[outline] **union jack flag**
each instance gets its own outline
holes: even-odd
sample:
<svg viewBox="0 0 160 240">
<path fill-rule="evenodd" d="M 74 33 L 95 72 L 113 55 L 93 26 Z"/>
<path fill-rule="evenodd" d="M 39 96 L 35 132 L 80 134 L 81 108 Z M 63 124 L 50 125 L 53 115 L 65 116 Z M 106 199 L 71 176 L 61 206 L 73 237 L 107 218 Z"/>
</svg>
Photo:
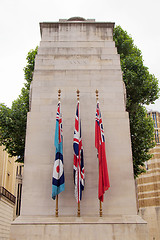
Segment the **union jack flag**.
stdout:
<svg viewBox="0 0 160 240">
<path fill-rule="evenodd" d="M 54 144 L 56 149 L 55 160 L 53 169 L 52 186 L 52 197 L 55 201 L 56 195 L 57 195 L 61 192 L 64 191 L 65 187 L 64 169 L 63 164 L 63 144 L 62 127 L 62 117 L 60 107 L 60 103 L 59 101 L 57 109 L 56 122 L 55 135 L 55 139 Z"/>
<path fill-rule="evenodd" d="M 84 171 L 84 165 L 83 150 L 81 134 L 81 128 L 80 111 L 80 106 L 79 101 L 77 104 L 75 122 L 74 138 L 73 142 L 74 156 L 74 175 L 75 193 L 75 197 L 77 201 L 78 204 L 82 198 L 82 192 L 84 189 L 84 182 L 85 178 Z"/>
<path fill-rule="evenodd" d="M 98 196 L 99 200 L 103 202 L 103 196 L 106 190 L 108 190 L 110 186 L 109 177 L 108 173 L 106 157 L 105 146 L 105 141 L 104 132 L 101 115 L 99 104 L 97 101 L 96 117 L 95 122 L 95 146 L 97 149 L 97 156 L 99 160 L 99 183 Z"/>
</svg>

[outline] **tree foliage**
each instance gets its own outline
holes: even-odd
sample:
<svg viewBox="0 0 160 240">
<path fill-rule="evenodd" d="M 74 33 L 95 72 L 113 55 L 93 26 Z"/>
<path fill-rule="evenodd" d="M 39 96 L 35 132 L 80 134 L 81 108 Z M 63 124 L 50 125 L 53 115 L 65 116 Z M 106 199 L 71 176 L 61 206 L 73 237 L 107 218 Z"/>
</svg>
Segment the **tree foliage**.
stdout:
<svg viewBox="0 0 160 240">
<path fill-rule="evenodd" d="M 25 68 L 24 66 L 24 76 L 26 81 L 25 86 L 28 91 L 30 89 L 30 85 L 33 77 L 34 66 L 35 62 L 35 57 L 37 53 L 38 49 L 38 47 L 36 47 L 34 51 L 32 48 L 32 50 L 28 52 L 27 57 L 26 56 L 27 64 Z"/>
<path fill-rule="evenodd" d="M 154 128 L 152 119 L 149 117 L 147 117 L 147 112 L 145 108 L 139 104 L 137 104 L 137 106 L 129 113 L 130 119 L 130 129 L 131 133 L 132 151 L 133 159 L 134 173 L 135 177 L 136 177 L 143 172 L 145 172 L 144 163 L 149 160 L 152 156 L 153 155 L 149 153 L 149 150 L 155 146 L 154 139 Z"/>
<path fill-rule="evenodd" d="M 26 131 L 27 113 L 29 110 L 29 94 L 30 84 L 32 80 L 32 78 L 34 67 L 35 56 L 37 53 L 37 47 L 35 50 L 31 50 L 28 54 L 26 60 L 27 58 L 27 64 L 24 70 L 25 79 L 26 81 L 23 88 L 22 87 L 21 93 L 18 98 L 14 101 L 13 100 L 12 104 L 11 108 L 10 108 L 3 104 L 0 104 L 0 144 L 5 146 L 5 150 L 9 153 L 10 156 L 18 156 L 18 157 L 17 161 L 22 162 L 24 161 L 24 157 L 25 137 Z"/>
<path fill-rule="evenodd" d="M 150 159 L 153 156 L 149 153 L 149 149 L 154 147 L 154 130 L 153 123 L 151 118 L 147 118 L 147 113 L 145 108 L 142 104 L 149 104 L 154 102 L 159 96 L 158 80 L 156 79 L 154 75 L 150 74 L 147 67 L 144 66 L 141 51 L 135 46 L 132 38 L 120 26 L 116 26 L 114 30 L 114 38 L 118 53 L 120 54 L 121 63 L 121 67 L 123 72 L 123 78 L 126 88 L 127 98 L 126 109 L 129 113 L 132 148 L 133 160 L 135 178 L 144 171 L 144 162 Z"/>
</svg>

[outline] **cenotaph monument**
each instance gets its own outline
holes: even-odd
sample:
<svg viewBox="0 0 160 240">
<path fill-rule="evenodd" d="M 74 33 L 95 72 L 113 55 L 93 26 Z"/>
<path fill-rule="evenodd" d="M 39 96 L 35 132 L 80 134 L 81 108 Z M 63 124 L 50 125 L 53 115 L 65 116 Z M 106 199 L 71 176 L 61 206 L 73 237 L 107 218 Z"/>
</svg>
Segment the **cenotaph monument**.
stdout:
<svg viewBox="0 0 160 240">
<path fill-rule="evenodd" d="M 71 18 L 67 20 L 62 19 L 57 22 L 50 22 L 40 23 L 41 41 L 35 61 L 35 66 L 30 93 L 30 110 L 28 114 L 25 153 L 22 200 L 21 214 L 11 225 L 11 240 L 62 240 L 85 240 L 143 240 L 147 240 L 147 223 L 137 215 L 136 198 L 132 159 L 129 121 L 129 117 L 125 107 L 125 87 L 123 81 L 120 60 L 113 38 L 114 23 L 108 22 L 97 22 L 93 19 L 87 20 L 80 18 Z M 76 89 L 80 89 L 81 123 L 84 154 L 85 178 L 85 186 L 80 206 L 80 217 L 77 216 L 77 203 L 74 194 L 73 167 L 73 141 L 75 114 L 77 98 Z M 99 90 L 99 100 L 103 122 L 105 138 L 106 154 L 110 183 L 110 187 L 104 196 L 102 218 L 99 214 L 98 185 L 98 164 L 94 138 L 96 103 L 95 89 Z M 55 157 L 54 136 L 57 106 L 57 90 L 61 88 L 61 107 L 63 122 L 63 153 L 65 184 L 65 191 L 59 194 L 59 216 L 55 216 L 56 201 L 52 199 L 52 174 Z"/>
</svg>

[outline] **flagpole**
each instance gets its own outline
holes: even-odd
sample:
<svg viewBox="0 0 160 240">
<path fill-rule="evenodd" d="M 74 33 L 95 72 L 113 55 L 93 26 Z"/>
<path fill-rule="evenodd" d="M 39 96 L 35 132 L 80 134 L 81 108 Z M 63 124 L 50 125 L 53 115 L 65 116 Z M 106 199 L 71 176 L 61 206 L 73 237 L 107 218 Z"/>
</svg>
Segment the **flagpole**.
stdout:
<svg viewBox="0 0 160 240">
<path fill-rule="evenodd" d="M 102 202 L 103 201 L 99 200 L 99 216 L 102 217 L 103 210 L 102 209 Z M 96 92 L 96 102 L 98 102 L 99 94 L 98 90 L 96 88 L 95 94 Z"/>
<path fill-rule="evenodd" d="M 56 207 L 55 214 L 57 218 L 58 216 L 58 193 L 56 196 Z M 59 88 L 58 93 L 58 101 L 60 101 L 61 94 L 61 90 Z"/>
<path fill-rule="evenodd" d="M 99 212 L 99 216 L 102 217 L 102 202 L 103 201 L 99 200 L 100 205 Z"/>
<path fill-rule="evenodd" d="M 80 202 L 78 202 L 78 205 L 77 216 L 80 217 Z"/>
<path fill-rule="evenodd" d="M 78 203 L 77 216 L 80 217 L 80 205 L 79 196 L 78 198 Z M 79 94 L 80 92 L 77 88 L 77 101 L 79 101 Z M 79 165 L 78 168 L 79 170 Z M 78 182 L 78 184 L 79 184 L 79 183 Z"/>
<path fill-rule="evenodd" d="M 56 195 L 56 217 L 58 217 L 58 195 Z"/>
</svg>

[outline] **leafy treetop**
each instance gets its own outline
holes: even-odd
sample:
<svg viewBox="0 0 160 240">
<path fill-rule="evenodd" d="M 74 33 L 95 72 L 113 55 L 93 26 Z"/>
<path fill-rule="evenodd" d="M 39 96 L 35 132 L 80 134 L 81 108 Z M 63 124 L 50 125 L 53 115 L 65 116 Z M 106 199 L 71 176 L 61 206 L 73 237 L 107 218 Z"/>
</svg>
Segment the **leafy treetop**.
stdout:
<svg viewBox="0 0 160 240">
<path fill-rule="evenodd" d="M 144 66 L 143 61 L 142 54 L 140 50 L 135 46 L 132 38 L 120 26 L 116 26 L 114 30 L 114 39 L 117 50 L 120 55 L 121 66 L 123 73 L 123 80 L 125 84 L 127 97 L 126 110 L 129 112 L 132 149 L 134 172 L 135 178 L 144 171 L 144 162 L 148 160 L 153 156 L 149 153 L 149 149 L 155 147 L 154 138 L 154 127 L 151 118 L 147 118 L 147 112 L 143 104 L 149 104 L 154 102 L 159 96 L 158 80 L 156 79 L 154 75 L 150 74 L 147 67 Z"/>
<path fill-rule="evenodd" d="M 25 68 L 24 67 L 25 79 L 26 81 L 23 88 L 22 87 L 21 93 L 17 99 L 12 102 L 12 104 L 11 108 L 8 107 L 4 104 L 0 104 L 0 144 L 5 146 L 5 150 L 9 153 L 10 156 L 18 156 L 18 157 L 17 161 L 21 162 L 25 161 L 24 160 L 25 136 L 26 132 L 27 113 L 29 110 L 29 96 L 30 84 L 32 80 L 34 68 L 35 57 L 37 53 L 37 46 L 36 49 L 29 52 L 26 59 L 27 59 L 27 64 Z"/>
</svg>

